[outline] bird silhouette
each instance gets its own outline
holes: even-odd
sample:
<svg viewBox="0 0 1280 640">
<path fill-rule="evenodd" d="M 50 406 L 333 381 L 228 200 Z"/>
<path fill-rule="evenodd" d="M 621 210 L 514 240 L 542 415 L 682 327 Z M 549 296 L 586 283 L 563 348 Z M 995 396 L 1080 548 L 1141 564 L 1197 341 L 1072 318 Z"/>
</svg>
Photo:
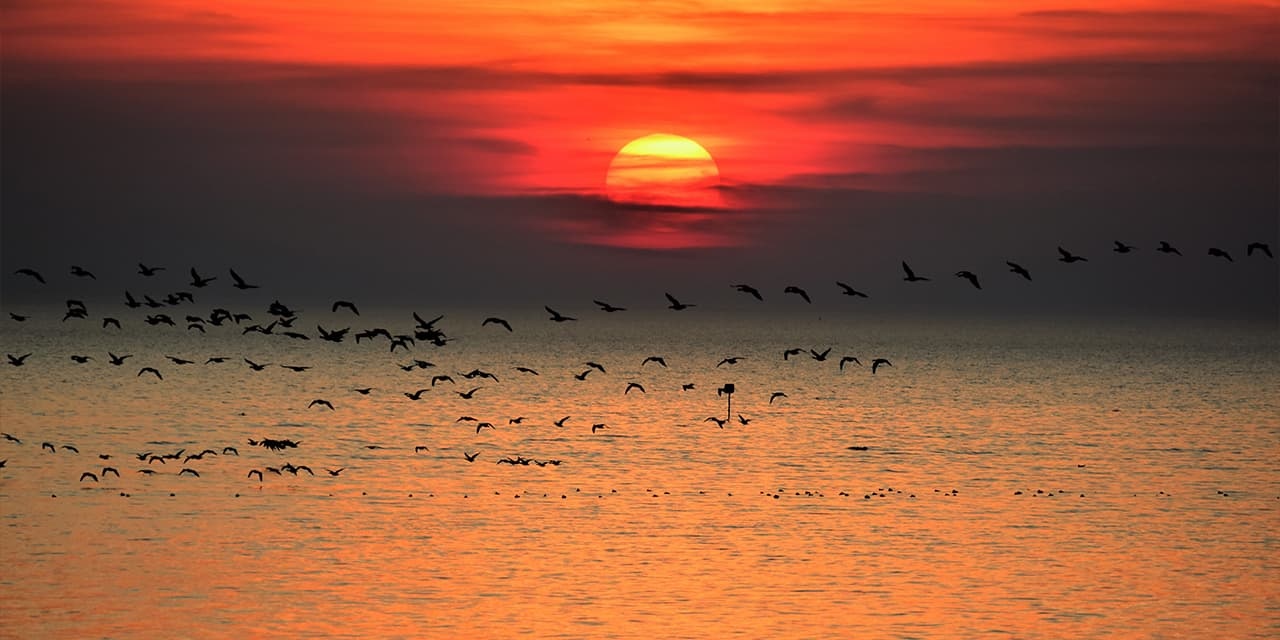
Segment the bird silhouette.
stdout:
<svg viewBox="0 0 1280 640">
<path fill-rule="evenodd" d="M 842 289 L 841 293 L 846 296 L 868 298 L 869 296 L 865 293 L 855 289 L 849 285 L 837 280 L 836 285 Z"/>
<path fill-rule="evenodd" d="M 730 286 L 736 290 L 736 291 L 750 295 L 759 301 L 763 301 L 763 298 L 760 292 L 755 287 L 745 284 L 736 284 Z"/>
<path fill-rule="evenodd" d="M 719 428 L 723 429 L 725 424 L 728 421 L 725 419 L 721 419 L 713 416 L 705 419 L 704 422 L 714 422 Z"/>
<path fill-rule="evenodd" d="M 424 393 L 430 390 L 425 388 L 424 389 L 420 389 L 412 393 L 405 392 L 404 395 L 411 400 L 416 401 L 420 400 L 423 393 Z"/>
<path fill-rule="evenodd" d="M 1162 240 L 1156 250 L 1162 253 L 1171 254 L 1175 254 L 1181 256 L 1181 252 L 1176 248 L 1172 246 L 1166 241 Z"/>
<path fill-rule="evenodd" d="M 1032 280 L 1031 276 L 1025 268 L 1018 264 L 1010 261 L 1006 261 L 1006 264 L 1010 267 L 1009 271 L 1021 276 L 1030 282 Z"/>
<path fill-rule="evenodd" d="M 537 371 L 531 368 L 522 366 L 516 366 L 513 370 L 524 373 L 537 376 L 540 375 Z"/>
<path fill-rule="evenodd" d="M 152 267 L 139 262 L 138 267 L 138 273 L 145 277 L 151 277 L 156 275 L 160 271 L 165 270 L 165 267 Z"/>
<path fill-rule="evenodd" d="M 477 387 L 465 392 L 455 392 L 463 399 L 468 400 L 472 399 L 475 393 L 484 387 Z"/>
<path fill-rule="evenodd" d="M 1255 250 L 1259 251 L 1264 254 L 1269 258 L 1274 258 L 1274 257 L 1268 244 L 1260 242 L 1252 242 L 1247 247 L 1247 257 L 1252 256 Z"/>
<path fill-rule="evenodd" d="M 120 355 L 119 356 L 111 352 L 108 352 L 109 360 L 111 365 L 118 366 L 122 366 L 127 358 L 132 357 L 132 354 Z"/>
<path fill-rule="evenodd" d="M 138 371 L 137 377 L 141 376 L 145 373 L 150 373 L 154 375 L 157 379 L 163 380 L 161 373 L 153 367 L 143 367 Z"/>
<path fill-rule="evenodd" d="M 731 365 L 735 365 L 741 360 L 746 358 L 742 356 L 737 357 L 727 357 L 721 360 L 716 366 L 718 368 L 726 364 Z"/>
<path fill-rule="evenodd" d="M 1229 262 L 1233 262 L 1233 260 L 1229 253 L 1221 249 L 1214 247 L 1210 247 L 1207 252 L 1207 255 L 1224 258 Z"/>
<path fill-rule="evenodd" d="M 8 433 L 0 433 L 0 437 L 3 437 L 4 440 L 16 443 L 17 444 L 21 444 L 22 442 L 20 439 L 13 435 Z"/>
<path fill-rule="evenodd" d="M 645 388 L 641 384 L 634 382 L 629 382 L 626 387 L 624 391 L 624 395 L 628 394 L 632 389 L 637 389 L 642 393 L 646 393 Z"/>
<path fill-rule="evenodd" d="M 592 425 L 591 430 L 593 434 L 600 430 L 606 429 L 607 425 L 604 423 L 596 423 Z"/>
<path fill-rule="evenodd" d="M 314 399 L 309 403 L 308 408 L 318 405 L 325 407 L 331 410 L 335 410 L 335 409 L 331 402 L 324 399 Z"/>
<path fill-rule="evenodd" d="M 448 375 L 434 375 L 431 380 L 431 386 L 433 387 L 439 382 L 448 382 L 452 384 L 457 384 L 452 377 Z"/>
<path fill-rule="evenodd" d="M 773 392 L 770 397 L 769 404 L 773 404 L 774 401 L 779 398 L 788 398 L 787 394 L 783 392 Z"/>
<path fill-rule="evenodd" d="M 593 300 L 593 303 L 600 307 L 601 310 L 607 313 L 612 313 L 628 310 L 622 307 L 618 307 L 602 301 L 597 300 Z"/>
<path fill-rule="evenodd" d="M 788 361 L 790 357 L 798 355 L 804 353 L 805 349 L 801 348 L 789 348 L 784 350 L 783 355 L 784 361 Z"/>
<path fill-rule="evenodd" d="M 694 390 L 696 387 L 694 383 L 684 383 L 681 387 L 681 391 L 687 391 Z"/>
<path fill-rule="evenodd" d="M 354 315 L 359 316 L 360 314 L 358 309 L 354 303 L 344 300 L 336 300 L 331 307 L 331 312 L 337 312 L 339 308 L 346 308 L 351 311 Z"/>
<path fill-rule="evenodd" d="M 861 366 L 862 364 L 858 358 L 853 356 L 843 356 L 839 362 L 839 368 L 842 372 L 846 363 L 851 362 L 855 363 Z"/>
<path fill-rule="evenodd" d="M 455 422 L 477 422 L 477 419 L 469 415 L 459 416 Z"/>
<path fill-rule="evenodd" d="M 297 373 L 304 372 L 312 368 L 311 366 L 297 365 L 289 365 L 281 364 L 280 367 L 291 371 Z"/>
<path fill-rule="evenodd" d="M 217 357 L 211 357 L 206 360 L 205 364 L 216 364 L 225 363 L 230 357 L 223 357 L 219 356 Z"/>
<path fill-rule="evenodd" d="M 603 373 L 607 373 L 606 369 L 601 365 L 591 361 L 583 363 L 588 367 L 599 370 Z"/>
<path fill-rule="evenodd" d="M 341 472 L 345 470 L 345 468 L 340 468 L 335 470 L 326 468 L 325 470 L 330 476 L 337 477 Z"/>
<path fill-rule="evenodd" d="M 554 422 L 555 426 L 560 427 L 565 427 L 567 422 L 571 416 L 565 416 L 562 418 Z"/>
<path fill-rule="evenodd" d="M 791 293 L 800 296 L 807 303 L 811 303 L 811 299 L 805 290 L 797 286 L 789 285 L 784 288 L 784 293 Z"/>
<path fill-rule="evenodd" d="M 102 328 L 106 328 L 113 325 L 118 329 L 122 328 L 119 320 L 113 317 L 104 317 L 102 320 Z"/>
<path fill-rule="evenodd" d="M 251 469 L 246 476 L 246 478 L 250 478 L 256 475 L 260 483 L 263 481 L 263 474 L 261 470 L 255 469 Z"/>
<path fill-rule="evenodd" d="M 468 462 L 474 462 L 480 453 L 479 451 L 472 453 L 468 453 L 464 451 L 463 455 L 465 460 Z"/>
<path fill-rule="evenodd" d="M 977 289 L 982 290 L 980 285 L 976 274 L 966 270 L 962 270 L 955 273 L 955 277 L 965 278 Z"/>
<path fill-rule="evenodd" d="M 112 467 L 103 467 L 101 472 L 101 476 L 105 478 L 108 473 L 112 473 L 118 478 L 120 477 L 120 473 L 116 468 Z"/>
<path fill-rule="evenodd" d="M 648 363 L 653 362 L 665 368 L 667 367 L 667 363 L 666 363 L 664 358 L 659 356 L 649 356 L 644 359 L 641 364 L 642 367 Z"/>
<path fill-rule="evenodd" d="M 544 306 L 544 309 L 551 314 L 550 320 L 559 323 L 569 321 L 576 321 L 576 318 L 562 315 L 557 311 L 548 306 Z"/>
<path fill-rule="evenodd" d="M 79 449 L 72 445 L 62 445 L 61 448 L 72 452 L 77 454 L 81 453 L 77 450 Z"/>
<path fill-rule="evenodd" d="M 738 419 L 741 425 L 745 426 L 749 424 L 752 420 L 745 418 L 742 414 L 738 414 Z"/>
<path fill-rule="evenodd" d="M 20 322 L 24 322 L 30 318 L 30 316 L 26 315 L 17 314 L 17 313 L 10 312 L 9 315 L 14 321 Z"/>
<path fill-rule="evenodd" d="M 243 358 L 244 361 L 253 371 L 258 372 L 265 370 L 271 363 L 263 364 L 259 364 L 252 361 L 247 358 Z"/>
<path fill-rule="evenodd" d="M 98 476 L 91 472 L 85 472 L 81 473 L 80 480 L 82 482 L 87 478 L 92 480 L 97 483 L 99 480 Z"/>
<path fill-rule="evenodd" d="M 70 268 L 70 274 L 77 277 L 85 277 L 96 280 L 96 276 L 91 272 L 77 265 L 72 265 Z"/>
<path fill-rule="evenodd" d="M 881 365 L 889 366 L 893 366 L 891 362 L 884 358 L 875 358 L 872 362 L 871 368 L 871 372 L 875 374 Z"/>
<path fill-rule="evenodd" d="M 670 309 L 676 311 L 681 311 L 696 306 L 695 304 L 688 304 L 682 303 L 669 293 L 665 293 L 664 295 L 671 304 L 667 307 Z"/>
<path fill-rule="evenodd" d="M 20 268 L 15 271 L 15 275 L 24 275 L 32 278 L 41 284 L 46 284 L 46 281 L 40 273 L 30 268 Z"/>
<path fill-rule="evenodd" d="M 490 324 L 496 324 L 505 328 L 509 332 L 513 331 L 511 326 L 507 320 L 497 317 L 487 317 L 482 322 L 482 326 Z"/>
<path fill-rule="evenodd" d="M 475 432 L 477 435 L 483 429 L 487 428 L 496 431 L 496 427 L 491 423 L 486 421 L 484 422 L 477 422 Z"/>
<path fill-rule="evenodd" d="M 820 362 L 826 361 L 829 354 L 832 348 L 828 347 L 825 351 L 821 352 L 817 352 L 816 350 L 812 349 L 809 350 L 812 359 Z"/>
<path fill-rule="evenodd" d="M 1087 258 L 1073 254 L 1060 246 L 1056 248 L 1060 256 L 1057 260 L 1064 263 L 1082 262 L 1087 260 Z"/>
<path fill-rule="evenodd" d="M 1136 247 L 1124 243 L 1119 240 L 1114 241 L 1114 246 L 1113 250 L 1114 252 L 1123 254 L 1132 252 Z"/>
<path fill-rule="evenodd" d="M 194 267 L 190 269 L 190 273 L 192 280 L 190 284 L 192 287 L 199 288 L 203 288 L 213 281 L 217 279 L 216 277 L 201 277 Z"/>
<path fill-rule="evenodd" d="M 508 424 L 511 425 L 518 425 L 522 423 L 525 418 L 522 416 L 509 419 Z"/>
<path fill-rule="evenodd" d="M 188 474 L 198 478 L 201 475 L 194 469 L 184 467 L 183 469 L 179 471 L 177 475 L 182 476 L 180 475 Z"/>
<path fill-rule="evenodd" d="M 903 280 L 909 282 L 929 281 L 930 279 L 926 277 L 917 276 L 907 263 L 903 260 L 902 267 L 905 275 Z"/>
<path fill-rule="evenodd" d="M 7 354 L 9 364 L 16 367 L 24 365 L 26 360 L 33 354 L 31 353 L 27 353 L 21 356 L 16 356 L 12 354 Z"/>
<path fill-rule="evenodd" d="M 254 289 L 259 288 L 258 285 L 248 283 L 233 269 L 229 269 L 230 274 L 234 282 L 233 286 L 238 289 L 243 290 Z M 294 314 L 285 314 L 289 316 Z"/>
<path fill-rule="evenodd" d="M 176 365 L 181 365 L 194 364 L 194 361 L 173 356 L 167 355 L 164 357 L 169 360 Z"/>
<path fill-rule="evenodd" d="M 591 369 L 588 369 L 579 374 L 573 374 L 573 377 L 579 381 L 585 381 L 587 377 L 593 370 Z"/>
</svg>

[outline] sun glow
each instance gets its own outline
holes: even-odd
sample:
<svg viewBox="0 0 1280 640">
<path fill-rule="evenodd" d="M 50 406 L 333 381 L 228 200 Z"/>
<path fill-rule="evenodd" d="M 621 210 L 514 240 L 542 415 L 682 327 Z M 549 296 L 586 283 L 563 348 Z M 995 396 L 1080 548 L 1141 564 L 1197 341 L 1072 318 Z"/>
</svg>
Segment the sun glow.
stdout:
<svg viewBox="0 0 1280 640">
<path fill-rule="evenodd" d="M 708 151 L 694 140 L 673 134 L 656 133 L 633 140 L 620 149 L 611 162 L 606 177 L 606 193 L 610 200 L 623 204 L 643 206 L 689 208 L 720 208 L 723 204 L 719 190 L 719 171 L 714 159 Z"/>
</svg>

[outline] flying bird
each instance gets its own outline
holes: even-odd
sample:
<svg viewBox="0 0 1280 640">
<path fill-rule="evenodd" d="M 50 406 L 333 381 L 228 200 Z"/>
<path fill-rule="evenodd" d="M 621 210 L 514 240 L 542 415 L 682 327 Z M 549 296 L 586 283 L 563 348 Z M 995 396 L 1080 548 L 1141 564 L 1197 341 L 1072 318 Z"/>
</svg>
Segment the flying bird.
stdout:
<svg viewBox="0 0 1280 640">
<path fill-rule="evenodd" d="M 145 277 L 151 277 L 160 271 L 165 270 L 165 267 L 152 267 L 139 262 L 138 267 L 138 273 Z"/>
<path fill-rule="evenodd" d="M 166 355 L 165 357 L 169 360 L 176 365 L 194 364 L 194 361 L 185 359 L 178 357 Z"/>
<path fill-rule="evenodd" d="M 551 314 L 550 320 L 559 323 L 569 321 L 576 321 L 576 318 L 562 315 L 557 311 L 548 306 L 544 306 L 544 309 Z"/>
<path fill-rule="evenodd" d="M 72 265 L 70 269 L 70 274 L 77 277 L 85 277 L 96 280 L 96 276 L 91 272 L 82 268 L 81 266 Z"/>
<path fill-rule="evenodd" d="M 405 392 L 404 395 L 411 400 L 416 401 L 420 400 L 423 393 L 424 393 L 430 390 L 425 388 L 424 389 L 420 389 L 412 393 Z"/>
<path fill-rule="evenodd" d="M 230 274 L 234 282 L 234 287 L 241 290 L 245 290 L 258 288 L 258 285 L 248 283 L 232 269 L 229 269 Z M 286 315 L 292 315 L 291 313 Z"/>
<path fill-rule="evenodd" d="M 686 383 L 681 385 L 681 391 L 688 391 L 693 390 L 696 388 L 694 383 Z"/>
<path fill-rule="evenodd" d="M 712 422 L 716 423 L 719 428 L 723 429 L 725 424 L 728 421 L 725 419 L 720 419 L 716 417 L 709 417 L 704 420 L 704 422 Z"/>
<path fill-rule="evenodd" d="M 505 328 L 509 332 L 513 331 L 511 326 L 507 320 L 497 317 L 487 317 L 482 322 L 482 326 L 490 324 L 496 324 Z"/>
<path fill-rule="evenodd" d="M 600 430 L 606 429 L 607 425 L 604 423 L 594 423 L 591 429 L 593 434 Z"/>
<path fill-rule="evenodd" d="M 874 375 L 881 365 L 893 366 L 891 362 L 884 358 L 877 358 L 872 361 L 871 370 Z"/>
<path fill-rule="evenodd" d="M 608 303 L 597 300 L 593 300 L 593 303 L 600 307 L 601 310 L 607 313 L 612 313 L 622 311 L 626 311 L 626 308 L 614 306 Z"/>
<path fill-rule="evenodd" d="M 149 373 L 154 374 L 157 379 L 164 380 L 159 370 L 153 367 L 143 367 L 138 371 L 137 377 L 141 376 L 145 373 Z"/>
<path fill-rule="evenodd" d="M 118 329 L 122 328 L 119 320 L 113 317 L 104 317 L 102 320 L 102 328 L 104 329 L 109 326 L 114 325 Z"/>
<path fill-rule="evenodd" d="M 1016 263 L 1010 261 L 1006 261 L 1006 264 L 1010 267 L 1009 271 L 1021 276 L 1030 282 L 1032 279 L 1027 269 Z"/>
<path fill-rule="evenodd" d="M 828 347 L 825 351 L 821 352 L 817 352 L 816 350 L 812 349 L 809 350 L 812 359 L 816 361 L 822 362 L 826 360 L 832 348 Z"/>
<path fill-rule="evenodd" d="M 249 471 L 246 477 L 249 478 L 253 477 L 255 474 L 258 478 L 259 482 L 263 482 L 263 474 L 261 470 L 254 469 Z"/>
<path fill-rule="evenodd" d="M 1088 261 L 1087 258 L 1073 254 L 1060 246 L 1056 248 L 1060 255 L 1058 261 L 1069 264 L 1075 262 Z"/>
<path fill-rule="evenodd" d="M 460 392 L 454 391 L 463 399 L 468 400 L 472 399 L 475 393 L 484 387 L 477 387 L 465 392 Z"/>
<path fill-rule="evenodd" d="M 479 451 L 472 453 L 468 453 L 464 451 L 464 459 L 468 462 L 474 462 L 480 453 Z"/>
<path fill-rule="evenodd" d="M 46 284 L 46 282 L 40 273 L 30 268 L 21 268 L 15 271 L 15 275 L 25 275 L 30 277 L 42 284 Z"/>
<path fill-rule="evenodd" d="M 91 472 L 85 472 L 81 473 L 80 480 L 82 482 L 87 478 L 92 480 L 95 482 L 99 482 L 98 476 Z"/>
<path fill-rule="evenodd" d="M 243 358 L 243 359 L 253 371 L 258 372 L 265 370 L 271 363 L 263 364 L 259 364 L 252 361 L 247 358 Z"/>
<path fill-rule="evenodd" d="M 646 393 L 645 388 L 641 384 L 634 382 L 629 382 L 624 391 L 624 395 L 628 394 L 633 388 L 638 390 L 642 393 Z"/>
<path fill-rule="evenodd" d="M 433 387 L 439 382 L 448 382 L 452 384 L 457 384 L 452 377 L 448 375 L 434 375 L 431 380 L 431 386 Z"/>
<path fill-rule="evenodd" d="M 7 354 L 9 364 L 13 366 L 24 366 L 26 359 L 30 357 L 33 353 L 28 353 L 21 356 L 15 356 L 12 354 Z"/>
<path fill-rule="evenodd" d="M 688 304 L 682 303 L 669 293 L 664 294 L 670 303 L 671 303 L 668 308 L 675 311 L 681 311 L 697 305 L 694 304 Z"/>
<path fill-rule="evenodd" d="M 190 274 L 192 278 L 190 285 L 196 288 L 204 288 L 211 282 L 217 279 L 216 277 L 204 277 L 200 276 L 194 267 L 190 269 Z"/>
<path fill-rule="evenodd" d="M 791 285 L 784 288 L 784 293 L 790 293 L 795 294 L 804 299 L 806 303 L 811 303 L 811 299 L 805 290 L 797 286 Z"/>
<path fill-rule="evenodd" d="M 196 470 L 189 468 L 184 467 L 177 475 L 182 476 L 180 475 L 189 474 L 197 478 L 201 476 Z"/>
<path fill-rule="evenodd" d="M 1172 246 L 1166 241 L 1160 241 L 1160 243 L 1156 250 L 1162 253 L 1171 254 L 1175 254 L 1181 256 L 1181 252 L 1176 248 Z"/>
<path fill-rule="evenodd" d="M 784 361 L 787 361 L 792 356 L 798 355 L 806 351 L 802 348 L 789 348 L 784 350 L 783 355 Z"/>
<path fill-rule="evenodd" d="M 977 289 L 982 290 L 980 285 L 976 274 L 966 270 L 962 270 L 955 273 L 955 277 L 965 278 Z"/>
<path fill-rule="evenodd" d="M 839 362 L 839 368 L 842 372 L 846 363 L 851 362 L 855 363 L 861 366 L 862 364 L 858 358 L 853 356 L 843 356 Z"/>
<path fill-rule="evenodd" d="M 599 370 L 603 373 L 607 373 L 606 369 L 601 365 L 591 361 L 583 363 L 588 367 Z"/>
<path fill-rule="evenodd" d="M 118 366 L 122 366 L 127 358 L 132 357 L 132 354 L 121 355 L 119 356 L 111 352 L 108 352 L 109 360 L 111 365 Z"/>
<path fill-rule="evenodd" d="M 1212 247 L 1207 250 L 1207 255 L 1219 257 L 1224 258 L 1229 262 L 1233 262 L 1232 257 L 1225 251 L 1215 247 Z"/>
<path fill-rule="evenodd" d="M 769 404 L 773 404 L 774 401 L 779 398 L 788 398 L 787 394 L 783 392 L 773 392 L 770 397 Z"/>
<path fill-rule="evenodd" d="M 846 296 L 867 298 L 869 296 L 863 292 L 857 290 L 845 283 L 837 281 L 836 285 L 842 289 L 842 294 Z"/>
<path fill-rule="evenodd" d="M 1257 250 L 1264 254 L 1269 258 L 1274 258 L 1269 246 L 1267 243 L 1257 242 L 1252 242 L 1247 247 L 1247 256 L 1252 256 L 1255 250 Z"/>
<path fill-rule="evenodd" d="M 513 367 L 516 371 L 537 376 L 540 375 L 537 371 L 531 368 L 522 366 Z"/>
<path fill-rule="evenodd" d="M 1133 251 L 1136 247 L 1124 243 L 1117 240 L 1112 242 L 1114 242 L 1114 246 L 1113 251 L 1117 253 L 1129 253 Z"/>
<path fill-rule="evenodd" d="M 554 422 L 555 426 L 560 427 L 565 427 L 567 422 L 571 416 L 566 416 Z"/>
<path fill-rule="evenodd" d="M 341 468 L 334 470 L 325 468 L 326 472 L 331 476 L 335 477 L 339 476 L 340 473 L 345 470 L 345 468 Z"/>
<path fill-rule="evenodd" d="M 643 360 L 641 365 L 642 367 L 648 363 L 653 362 L 665 368 L 667 367 L 667 365 L 664 358 L 659 356 L 649 356 Z"/>
<path fill-rule="evenodd" d="M 749 424 L 752 420 L 745 418 L 742 414 L 738 414 L 738 419 L 741 425 L 745 426 Z"/>
<path fill-rule="evenodd" d="M 759 301 L 763 301 L 763 298 L 759 290 L 752 286 L 745 284 L 736 284 L 730 286 L 736 290 L 736 291 L 750 295 Z"/>
<path fill-rule="evenodd" d="M 308 408 L 318 405 L 326 407 L 331 410 L 335 410 L 333 405 L 328 401 L 324 399 L 315 399 L 309 403 Z"/>
<path fill-rule="evenodd" d="M 10 312 L 9 314 L 11 318 L 15 321 L 20 322 L 24 322 L 30 318 L 30 316 L 26 315 L 17 314 L 17 313 Z"/>
<path fill-rule="evenodd" d="M 917 276 L 907 263 L 903 260 L 902 267 L 905 274 L 903 280 L 909 282 L 929 281 L 930 279 L 926 277 Z"/>
<path fill-rule="evenodd" d="M 359 316 L 360 314 L 358 309 L 354 303 L 344 300 L 337 300 L 332 305 L 331 312 L 337 312 L 339 308 L 348 308 L 354 315 Z"/>
<path fill-rule="evenodd" d="M 744 357 L 726 357 L 719 362 L 716 366 L 718 368 L 726 364 L 731 365 L 735 365 L 741 360 L 746 358 Z"/>
<path fill-rule="evenodd" d="M 585 381 L 587 377 L 592 371 L 592 369 L 588 369 L 579 374 L 573 374 L 574 378 L 580 381 Z"/>
</svg>

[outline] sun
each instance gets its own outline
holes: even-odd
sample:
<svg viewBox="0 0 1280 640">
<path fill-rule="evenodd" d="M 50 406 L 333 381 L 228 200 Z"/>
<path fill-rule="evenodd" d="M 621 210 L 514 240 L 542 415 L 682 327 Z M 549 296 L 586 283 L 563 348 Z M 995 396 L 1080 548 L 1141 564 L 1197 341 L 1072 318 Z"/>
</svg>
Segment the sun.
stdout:
<svg viewBox="0 0 1280 640">
<path fill-rule="evenodd" d="M 689 138 L 665 133 L 654 133 L 631 141 L 620 149 L 611 162 L 606 177 L 606 195 L 612 201 L 623 204 L 643 206 L 685 208 L 721 208 L 723 204 L 719 188 L 720 180 L 718 167 L 713 157 L 703 146 Z"/>
</svg>

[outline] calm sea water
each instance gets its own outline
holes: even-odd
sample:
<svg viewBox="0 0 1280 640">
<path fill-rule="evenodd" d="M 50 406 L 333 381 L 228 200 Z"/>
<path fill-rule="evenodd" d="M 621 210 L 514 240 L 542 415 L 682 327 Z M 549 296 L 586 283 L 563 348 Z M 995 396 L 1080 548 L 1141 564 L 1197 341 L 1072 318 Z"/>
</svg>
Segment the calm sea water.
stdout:
<svg viewBox="0 0 1280 640">
<path fill-rule="evenodd" d="M 166 637 L 549 637 L 956 638 L 1275 637 L 1280 634 L 1280 449 L 1280 342 L 1276 329 L 1144 322 L 1073 324 L 867 320 L 853 315 L 742 317 L 716 312 L 580 314 L 581 322 L 554 324 L 532 309 L 506 314 L 516 331 L 479 325 L 486 312 L 448 311 L 439 325 L 456 341 L 389 354 L 387 341 L 330 343 L 317 340 L 314 325 L 412 329 L 409 312 L 312 313 L 296 323 L 309 342 L 211 327 L 208 334 L 144 325 L 140 314 L 120 313 L 124 329 L 100 329 L 96 319 L 59 323 L 60 308 L 3 325 L 3 351 L 33 354 L 22 367 L 0 366 L 0 419 L 21 444 L 0 440 L 0 621 L 0 636 L 21 638 Z M 135 456 L 229 447 L 240 453 L 147 463 Z M 317 475 L 266 472 L 262 482 L 245 474 L 287 464 L 308 465 Z M 735 383 L 730 421 L 721 429 L 706 418 L 727 416 L 722 384 Z M 301 442 L 277 453 L 247 443 L 264 437 Z M 499 465 L 507 455 L 562 464 Z M 459 375 L 478 367 L 499 377 L 470 381 Z M 121 367 L 107 364 L 107 352 L 134 355 Z M 868 365 L 879 356 L 893 362 L 872 376 Z M 836 363 L 847 354 L 862 360 L 840 371 Z M 494 424 L 480 432 L 461 415 Z M 436 366 L 404 372 L 414 358 Z M 273 365 L 253 372 L 241 358 Z M 825 363 L 807 355 L 832 347 Z M 165 379 L 136 373 L 155 366 Z M 670 366 L 640 363 L 655 354 Z M 403 394 L 429 388 L 416 403 Z M 166 354 L 197 361 L 175 366 Z M 443 373 L 458 383 L 429 383 Z M 326 398 L 336 410 L 307 404 Z"/>
</svg>

